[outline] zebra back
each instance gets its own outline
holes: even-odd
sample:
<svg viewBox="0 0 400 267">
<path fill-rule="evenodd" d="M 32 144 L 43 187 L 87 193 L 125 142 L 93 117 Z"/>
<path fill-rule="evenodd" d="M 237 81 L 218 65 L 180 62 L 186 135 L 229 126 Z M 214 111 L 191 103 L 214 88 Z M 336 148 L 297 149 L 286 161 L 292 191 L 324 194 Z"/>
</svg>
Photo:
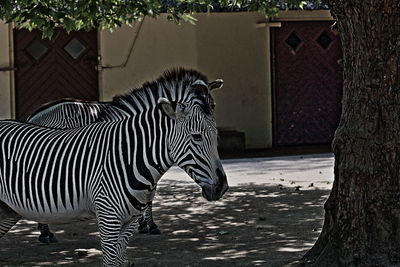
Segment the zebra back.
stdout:
<svg viewBox="0 0 400 267">
<path fill-rule="evenodd" d="M 42 106 L 36 111 L 28 117 L 27 121 L 34 124 L 51 128 L 65 129 L 69 129 L 82 127 L 98 121 L 100 116 L 102 121 L 111 121 L 118 120 L 128 117 L 127 113 L 112 104 L 112 102 L 90 102 L 72 99 L 64 99 L 48 103 Z"/>
</svg>

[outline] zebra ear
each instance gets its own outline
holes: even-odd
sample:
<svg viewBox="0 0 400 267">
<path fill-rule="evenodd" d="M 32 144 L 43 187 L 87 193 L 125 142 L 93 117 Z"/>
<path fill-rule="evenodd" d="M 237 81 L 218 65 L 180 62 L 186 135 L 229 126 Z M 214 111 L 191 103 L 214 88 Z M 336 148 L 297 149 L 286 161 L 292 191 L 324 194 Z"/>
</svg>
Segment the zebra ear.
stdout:
<svg viewBox="0 0 400 267">
<path fill-rule="evenodd" d="M 208 89 L 211 91 L 215 89 L 217 89 L 222 88 L 223 84 L 223 80 L 222 79 L 218 79 L 208 84 Z"/>
<path fill-rule="evenodd" d="M 158 105 L 164 113 L 172 119 L 176 119 L 176 113 L 174 109 L 173 105 L 168 99 L 164 98 L 159 98 L 158 101 Z"/>
</svg>

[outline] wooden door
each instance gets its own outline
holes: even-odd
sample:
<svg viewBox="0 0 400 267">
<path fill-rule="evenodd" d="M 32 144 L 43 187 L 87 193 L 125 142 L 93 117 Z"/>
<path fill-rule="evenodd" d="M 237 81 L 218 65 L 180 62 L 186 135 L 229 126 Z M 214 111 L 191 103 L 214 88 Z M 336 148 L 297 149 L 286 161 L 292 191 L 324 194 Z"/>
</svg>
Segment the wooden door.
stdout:
<svg viewBox="0 0 400 267">
<path fill-rule="evenodd" d="M 25 120 L 29 114 L 45 103 L 62 98 L 75 98 L 85 100 L 98 100 L 99 95 L 98 88 L 98 74 L 96 69 L 97 61 L 97 31 L 85 32 L 72 32 L 69 34 L 62 30 L 57 30 L 55 34 L 51 40 L 41 38 L 41 32 L 16 29 L 14 33 L 15 63 L 17 70 L 15 74 L 16 97 L 16 115 L 18 120 Z"/>
<path fill-rule="evenodd" d="M 274 101 L 274 145 L 283 145 L 327 144 L 331 142 L 340 119 L 342 90 L 342 73 L 340 65 L 341 53 L 340 39 L 330 29 L 333 22 L 283 22 L 281 27 L 273 30 L 273 47 Z"/>
</svg>

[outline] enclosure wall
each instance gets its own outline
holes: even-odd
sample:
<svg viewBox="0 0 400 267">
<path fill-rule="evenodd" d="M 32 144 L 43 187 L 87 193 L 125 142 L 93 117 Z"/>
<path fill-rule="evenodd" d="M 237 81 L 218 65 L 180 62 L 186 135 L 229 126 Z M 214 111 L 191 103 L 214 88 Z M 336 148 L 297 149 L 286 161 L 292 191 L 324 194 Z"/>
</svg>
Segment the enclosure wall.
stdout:
<svg viewBox="0 0 400 267">
<path fill-rule="evenodd" d="M 197 68 L 211 79 L 221 78 L 225 81 L 224 88 L 214 93 L 217 104 L 216 117 L 218 126 L 226 129 L 240 131 L 245 133 L 246 148 L 262 148 L 269 147 L 272 143 L 270 85 L 269 81 L 268 46 L 268 28 L 256 28 L 257 21 L 265 21 L 265 17 L 259 13 L 213 13 L 211 14 L 197 14 L 196 26 L 186 23 L 179 25 L 168 22 L 164 16 L 157 20 L 146 18 L 141 26 L 139 22 L 133 27 L 124 27 L 113 32 L 103 31 L 100 34 L 102 65 L 106 67 L 101 73 L 101 94 L 104 100 L 108 100 L 116 94 L 123 93 L 147 80 L 155 78 L 165 70 L 178 66 Z M 121 64 L 127 59 L 132 43 L 137 38 L 126 66 L 112 68 L 107 67 Z"/>
<path fill-rule="evenodd" d="M 0 119 L 9 119 L 13 117 L 12 111 L 12 107 L 13 101 L 11 93 L 12 92 L 11 88 L 12 84 L 12 73 L 8 70 L 3 69 L 11 66 L 11 61 L 10 63 L 12 45 L 9 43 L 11 42 L 10 35 L 10 30 L 9 26 L 0 20 L 0 67 L 4 71 L 0 71 Z"/>
<path fill-rule="evenodd" d="M 124 26 L 111 32 L 107 30 L 100 31 L 98 35 L 99 61 L 99 90 L 100 100 L 110 100 L 114 95 L 126 93 L 130 89 L 140 86 L 143 82 L 157 78 L 164 70 L 179 66 L 197 69 L 206 74 L 210 80 L 220 78 L 224 79 L 224 88 L 213 93 L 217 102 L 216 111 L 217 125 L 222 129 L 239 131 L 245 134 L 246 148 L 266 148 L 272 146 L 272 107 L 270 35 L 270 27 L 279 27 L 279 21 L 314 20 L 332 20 L 328 11 L 291 11 L 282 13 L 272 23 L 261 14 L 250 12 L 198 14 L 196 25 L 184 22 L 179 25 L 168 22 L 165 15 L 158 19 L 146 18 L 141 22 L 135 23 L 132 27 Z M 14 118 L 13 71 L 0 71 L 0 118 Z M 11 26 L 0 22 L 0 67 L 12 67 L 13 50 L 12 31 Z"/>
</svg>

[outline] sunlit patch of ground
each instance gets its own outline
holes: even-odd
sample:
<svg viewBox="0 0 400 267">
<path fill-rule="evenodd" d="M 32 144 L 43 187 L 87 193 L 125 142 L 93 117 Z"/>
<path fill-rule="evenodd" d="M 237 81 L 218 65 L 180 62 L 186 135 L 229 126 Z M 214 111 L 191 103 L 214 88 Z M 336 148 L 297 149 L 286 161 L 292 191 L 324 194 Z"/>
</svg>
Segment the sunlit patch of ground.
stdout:
<svg viewBox="0 0 400 267">
<path fill-rule="evenodd" d="M 161 235 L 138 234 L 133 237 L 128 248 L 128 259 L 138 266 L 280 266 L 298 259 L 311 247 L 317 238 L 323 222 L 323 204 L 328 196 L 332 181 L 332 156 L 327 154 L 319 155 L 278 158 L 237 160 L 223 161 L 231 187 L 222 200 L 215 202 L 207 202 L 201 197 L 200 190 L 185 174 L 175 168 L 164 177 L 159 184 L 158 193 L 154 202 L 154 217 L 162 232 Z M 101 252 L 96 221 L 93 220 L 74 224 L 51 226 L 60 243 L 48 245 L 41 244 L 37 241 L 38 233 L 35 222 L 22 221 L 0 240 L 0 266 L 101 266 Z"/>
</svg>

